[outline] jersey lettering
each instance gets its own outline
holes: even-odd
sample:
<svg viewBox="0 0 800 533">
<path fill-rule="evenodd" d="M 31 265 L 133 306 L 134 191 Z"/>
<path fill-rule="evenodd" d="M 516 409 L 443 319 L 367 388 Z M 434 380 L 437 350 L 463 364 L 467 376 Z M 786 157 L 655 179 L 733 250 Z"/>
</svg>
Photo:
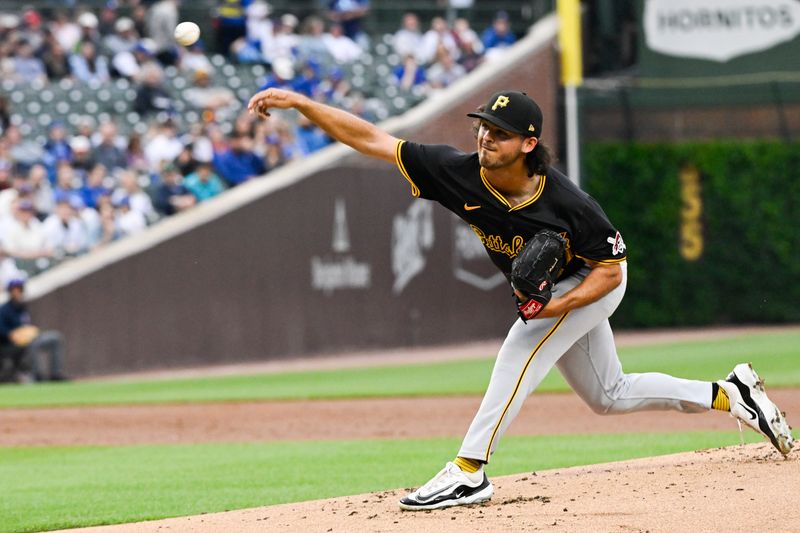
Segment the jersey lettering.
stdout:
<svg viewBox="0 0 800 533">
<path fill-rule="evenodd" d="M 510 258 L 515 258 L 524 244 L 524 238 L 518 235 L 514 236 L 510 245 L 504 242 L 502 237 L 498 235 L 486 235 L 481 229 L 474 225 L 469 225 L 478 237 L 483 245 L 489 250 L 498 253 L 506 254 Z"/>
<path fill-rule="evenodd" d="M 501 107 L 503 108 L 507 106 L 510 101 L 508 97 L 503 95 L 499 95 L 492 107 L 492 111 L 496 111 L 497 107 Z"/>
</svg>

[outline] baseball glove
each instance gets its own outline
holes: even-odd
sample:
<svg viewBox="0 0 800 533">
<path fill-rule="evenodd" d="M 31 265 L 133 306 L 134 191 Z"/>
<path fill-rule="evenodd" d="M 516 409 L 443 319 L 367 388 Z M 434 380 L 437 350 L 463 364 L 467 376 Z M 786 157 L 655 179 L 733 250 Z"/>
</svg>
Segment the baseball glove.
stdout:
<svg viewBox="0 0 800 533">
<path fill-rule="evenodd" d="M 9 338 L 14 345 L 18 347 L 27 347 L 39 334 L 39 329 L 32 325 L 23 325 L 13 330 L 8 334 Z"/>
<path fill-rule="evenodd" d="M 534 318 L 549 302 L 552 296 L 551 291 L 555 278 L 563 265 L 566 246 L 566 241 L 562 236 L 553 231 L 545 229 L 539 231 L 526 243 L 512 262 L 511 281 L 512 287 L 521 293 L 528 299 L 524 302 L 520 301 L 519 297 L 515 294 L 519 314 L 523 321 Z"/>
</svg>

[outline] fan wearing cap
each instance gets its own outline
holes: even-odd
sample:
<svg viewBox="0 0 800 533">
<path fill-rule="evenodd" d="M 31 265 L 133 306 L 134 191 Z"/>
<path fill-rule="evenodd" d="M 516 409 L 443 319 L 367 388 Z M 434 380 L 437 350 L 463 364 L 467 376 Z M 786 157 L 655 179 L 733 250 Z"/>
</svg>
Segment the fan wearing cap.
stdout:
<svg viewBox="0 0 800 533">
<path fill-rule="evenodd" d="M 483 106 L 468 116 L 474 119 L 475 151 L 468 154 L 448 145 L 421 144 L 399 139 L 360 118 L 289 91 L 269 89 L 252 96 L 248 110 L 264 118 L 271 108 L 295 108 L 335 139 L 366 155 L 394 163 L 411 186 L 412 196 L 435 201 L 461 218 L 475 233 L 496 267 L 509 278 L 513 261 L 525 244 L 542 230 L 558 233 L 566 242 L 562 268 L 552 286 L 552 297 L 536 316 L 514 321 L 500 350 L 484 397 L 455 458 L 428 482 L 399 501 L 402 510 L 424 510 L 483 502 L 490 498 L 494 490 L 484 471 L 501 439 L 527 398 L 555 365 L 573 389 L 596 413 L 607 414 L 646 410 L 706 411 L 713 407 L 725 410 L 723 403 L 714 403 L 722 383 L 684 380 L 658 373 L 626 374 L 621 369 L 608 319 L 621 301 L 626 287 L 626 243 L 596 201 L 551 165 L 551 154 L 541 139 L 545 122 L 539 105 L 522 91 L 504 90 L 491 95 Z M 524 304 L 525 294 L 515 294 Z M 461 299 L 452 305 L 465 305 Z"/>
<path fill-rule="evenodd" d="M 25 300 L 25 281 L 21 278 L 16 278 L 9 281 L 6 286 L 9 298 L 7 302 L 0 307 L 0 357 L 11 359 L 16 375 L 16 380 L 24 382 L 49 380 L 54 381 L 62 381 L 66 379 L 63 372 L 64 342 L 61 333 L 52 330 L 42 331 L 33 324 Z M 40 360 L 43 353 L 47 354 L 48 372 L 44 373 L 44 366 Z"/>
</svg>

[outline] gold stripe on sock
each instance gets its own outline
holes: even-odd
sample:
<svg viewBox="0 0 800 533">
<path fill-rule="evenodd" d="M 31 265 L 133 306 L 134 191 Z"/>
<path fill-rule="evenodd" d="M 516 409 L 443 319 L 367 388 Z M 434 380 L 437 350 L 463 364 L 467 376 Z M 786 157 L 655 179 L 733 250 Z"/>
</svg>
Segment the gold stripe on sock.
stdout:
<svg viewBox="0 0 800 533">
<path fill-rule="evenodd" d="M 718 389 L 717 394 L 712 403 L 712 408 L 717 410 L 729 412 L 730 410 L 730 401 L 728 396 L 723 387 L 719 386 Z"/>
<path fill-rule="evenodd" d="M 469 473 L 474 473 L 478 471 L 482 466 L 482 462 L 478 460 L 468 458 L 458 457 L 452 462 L 456 465 L 463 471 Z"/>
</svg>

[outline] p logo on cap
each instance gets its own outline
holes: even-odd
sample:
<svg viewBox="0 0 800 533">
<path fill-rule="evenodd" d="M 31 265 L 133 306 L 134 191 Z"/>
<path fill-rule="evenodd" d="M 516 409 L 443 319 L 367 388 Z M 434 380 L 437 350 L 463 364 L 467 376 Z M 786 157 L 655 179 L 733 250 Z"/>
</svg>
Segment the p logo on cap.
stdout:
<svg viewBox="0 0 800 533">
<path fill-rule="evenodd" d="M 493 94 L 485 105 L 478 111 L 466 114 L 467 116 L 484 120 L 501 128 L 522 136 L 539 138 L 541 134 L 543 121 L 541 109 L 526 93 L 512 90 L 503 90 Z"/>
<path fill-rule="evenodd" d="M 508 97 L 504 95 L 499 95 L 495 101 L 491 108 L 494 111 L 496 111 L 498 107 L 504 108 L 508 105 L 509 101 L 510 101 Z"/>
</svg>

